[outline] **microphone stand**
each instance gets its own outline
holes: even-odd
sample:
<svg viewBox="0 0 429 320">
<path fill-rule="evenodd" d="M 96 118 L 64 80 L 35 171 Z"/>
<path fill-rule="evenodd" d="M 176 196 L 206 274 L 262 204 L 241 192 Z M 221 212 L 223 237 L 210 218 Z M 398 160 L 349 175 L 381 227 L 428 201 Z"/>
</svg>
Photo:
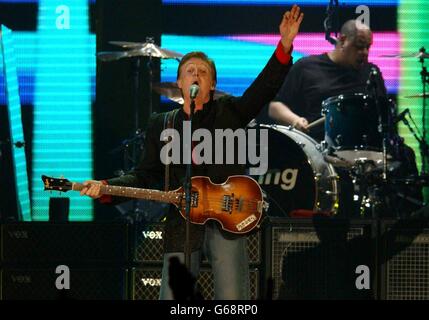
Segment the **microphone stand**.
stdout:
<svg viewBox="0 0 429 320">
<path fill-rule="evenodd" d="M 325 39 L 326 40 L 333 45 L 336 45 L 338 39 L 331 37 L 331 33 L 333 28 L 332 24 L 333 22 L 331 17 L 335 16 L 335 36 L 337 36 L 338 26 L 338 15 L 337 11 L 339 4 L 338 5 L 338 0 L 330 0 L 329 4 L 328 4 L 326 12 L 327 16 L 324 21 Z"/>
<path fill-rule="evenodd" d="M 186 234 L 184 250 L 185 256 L 185 265 L 190 272 L 191 268 L 191 258 L 190 235 L 190 217 L 192 194 L 191 195 L 192 189 L 191 179 L 192 175 L 192 124 L 194 111 L 195 107 L 195 103 L 194 98 L 191 97 L 190 111 L 189 122 L 190 120 L 189 130 L 190 131 L 184 134 L 187 134 L 191 143 L 190 150 L 190 161 L 187 165 L 186 170 L 186 176 L 184 186 L 185 193 L 186 213 Z"/>
<path fill-rule="evenodd" d="M 419 146 L 421 153 L 422 159 L 427 158 L 429 157 L 429 146 L 426 141 L 423 137 L 419 137 L 416 132 L 412 127 L 409 122 L 404 116 L 401 120 L 405 124 L 419 144 Z M 422 174 L 423 176 L 424 172 L 422 172 Z"/>
</svg>

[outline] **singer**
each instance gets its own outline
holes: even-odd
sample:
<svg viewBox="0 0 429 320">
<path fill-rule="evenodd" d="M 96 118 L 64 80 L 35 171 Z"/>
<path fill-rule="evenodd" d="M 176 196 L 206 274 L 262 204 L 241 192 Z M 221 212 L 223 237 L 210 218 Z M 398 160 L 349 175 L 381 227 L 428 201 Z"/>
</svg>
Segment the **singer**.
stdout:
<svg viewBox="0 0 429 320">
<path fill-rule="evenodd" d="M 164 128 L 173 128 L 183 133 L 183 122 L 189 120 L 191 111 L 191 101 L 195 102 L 195 111 L 192 118 L 192 130 L 203 128 L 213 133 L 217 129 L 233 129 L 244 128 L 277 93 L 292 64 L 291 54 L 293 42 L 304 16 L 297 5 L 283 15 L 279 28 L 280 40 L 274 53 L 263 70 L 241 97 L 226 96 L 216 100 L 212 99 L 217 80 L 216 64 L 202 52 L 190 52 L 181 59 L 177 72 L 177 83 L 182 92 L 184 103 L 182 108 L 163 114 L 158 114 L 151 117 L 146 134 L 144 151 L 138 167 L 131 174 L 101 182 L 92 180 L 85 182 L 86 187 L 80 193 L 105 202 L 113 203 L 117 200 L 102 196 L 100 192 L 100 183 L 148 188 L 156 188 L 160 181 L 166 181 L 165 187 L 173 190 L 183 186 L 186 169 L 186 164 L 173 164 L 167 170 L 160 159 L 160 154 L 163 144 L 160 140 L 160 135 Z M 249 267 L 245 237 L 222 231 L 216 222 L 210 221 L 203 225 L 191 224 L 191 272 L 195 277 L 199 272 L 202 250 L 211 264 L 214 279 L 215 299 L 250 299 Z M 195 298 L 192 281 L 187 275 L 177 275 L 181 268 L 171 258 L 178 258 L 183 264 L 184 258 L 185 222 L 175 207 L 170 207 L 163 237 L 165 250 L 160 299 L 174 299 L 190 300 Z M 213 183 L 223 183 L 229 176 L 245 174 L 245 167 L 237 163 L 231 164 L 217 164 L 213 160 L 211 164 L 192 164 L 192 176 L 208 176 Z"/>
</svg>

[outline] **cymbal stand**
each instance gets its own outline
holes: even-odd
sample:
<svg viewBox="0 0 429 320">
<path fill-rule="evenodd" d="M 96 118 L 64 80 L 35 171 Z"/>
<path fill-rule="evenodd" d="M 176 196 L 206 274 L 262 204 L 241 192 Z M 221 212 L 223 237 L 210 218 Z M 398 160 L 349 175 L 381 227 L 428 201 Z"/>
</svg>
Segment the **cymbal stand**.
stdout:
<svg viewBox="0 0 429 320">
<path fill-rule="evenodd" d="M 140 137 L 145 134 L 144 132 L 145 130 L 141 128 L 140 123 L 141 116 L 140 111 L 141 106 L 139 102 L 140 78 L 140 72 L 141 58 L 142 57 L 138 56 L 135 61 L 133 73 L 134 93 L 134 136 L 128 141 L 134 142 L 133 147 L 133 151 L 131 159 L 133 168 L 137 165 L 138 161 L 139 154 L 141 153 L 143 146 Z M 153 72 L 153 60 L 152 53 L 149 49 L 148 54 L 148 61 L 146 65 L 149 77 L 148 108 L 148 117 L 152 116 L 152 94 Z M 153 37 L 147 37 L 146 40 L 147 43 L 154 43 Z"/>
<path fill-rule="evenodd" d="M 374 99 L 375 107 L 378 116 L 377 119 L 377 127 L 378 131 L 382 138 L 382 142 L 383 164 L 383 169 L 382 178 L 385 183 L 387 180 L 387 154 L 388 134 L 387 125 L 383 124 L 382 115 L 382 111 L 380 108 L 379 99 L 377 93 L 377 83 L 372 77 L 377 74 L 377 70 L 371 70 L 371 74 L 370 78 L 367 83 L 368 89 L 370 95 Z"/>
<path fill-rule="evenodd" d="M 422 136 L 421 141 L 418 140 L 420 144 L 420 148 L 422 161 L 422 167 L 421 174 L 427 174 L 427 163 L 428 158 L 426 138 L 426 132 L 427 134 L 426 125 L 426 85 L 429 84 L 429 73 L 424 63 L 424 55 L 427 50 L 423 47 L 418 51 L 422 53 L 419 59 L 420 64 L 422 69 L 420 73 L 421 77 L 423 93 L 422 110 L 422 125 L 423 127 L 422 132 L 423 132 Z"/>
<path fill-rule="evenodd" d="M 148 61 L 147 63 L 147 67 L 149 78 L 148 105 L 148 116 L 150 117 L 152 114 L 153 105 L 152 104 L 152 95 L 153 75 L 153 60 L 152 53 L 153 52 L 149 51 Z M 147 43 L 154 43 L 154 39 L 151 37 L 147 37 L 146 40 Z"/>
<path fill-rule="evenodd" d="M 375 212 L 376 206 L 379 202 L 377 197 L 378 193 L 378 189 L 371 181 L 369 176 L 371 171 L 371 167 L 375 164 L 371 161 L 366 159 L 361 159 L 356 161 L 350 173 L 352 178 L 353 183 L 355 186 L 355 193 L 358 197 L 357 202 L 359 206 L 359 214 L 366 217 L 368 212 L 368 208 L 372 208 L 371 214 L 373 218 L 377 218 L 376 211 Z"/>
</svg>

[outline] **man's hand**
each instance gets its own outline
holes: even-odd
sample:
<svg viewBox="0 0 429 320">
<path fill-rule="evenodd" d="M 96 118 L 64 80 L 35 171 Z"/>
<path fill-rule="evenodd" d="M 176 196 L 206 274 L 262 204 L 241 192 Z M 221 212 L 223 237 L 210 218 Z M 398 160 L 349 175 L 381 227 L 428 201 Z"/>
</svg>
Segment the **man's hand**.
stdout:
<svg viewBox="0 0 429 320">
<path fill-rule="evenodd" d="M 281 41 L 285 51 L 285 53 L 289 53 L 294 39 L 298 33 L 300 25 L 303 19 L 304 15 L 303 13 L 300 13 L 300 8 L 296 5 L 294 5 L 289 13 L 288 10 L 283 16 L 282 22 L 279 27 L 281 37 Z"/>
<path fill-rule="evenodd" d="M 94 199 L 97 199 L 101 197 L 102 195 L 100 188 L 101 184 L 102 185 L 101 181 L 91 180 L 87 180 L 89 181 L 85 181 L 83 184 L 85 187 L 80 191 L 80 195 L 86 195 Z"/>
<path fill-rule="evenodd" d="M 303 118 L 304 117 L 300 117 L 296 119 L 293 124 L 293 127 L 301 131 L 306 132 L 308 131 L 308 127 L 309 123 L 308 123 L 307 119 Z"/>
</svg>

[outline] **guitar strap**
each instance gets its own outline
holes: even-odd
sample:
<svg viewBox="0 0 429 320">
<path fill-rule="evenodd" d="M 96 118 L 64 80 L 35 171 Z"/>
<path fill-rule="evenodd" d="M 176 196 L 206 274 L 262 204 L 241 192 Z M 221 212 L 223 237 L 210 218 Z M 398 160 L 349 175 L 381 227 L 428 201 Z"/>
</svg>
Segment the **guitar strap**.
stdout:
<svg viewBox="0 0 429 320">
<path fill-rule="evenodd" d="M 169 112 L 167 112 L 164 118 L 164 129 L 168 128 L 169 129 L 175 128 L 174 127 L 175 120 L 176 114 L 177 114 L 179 109 L 176 109 Z M 170 164 L 167 164 L 167 161 L 165 161 L 166 165 L 165 166 L 165 172 L 164 189 L 165 191 L 169 191 L 169 185 L 170 179 L 169 175 L 170 171 Z M 171 141 L 171 135 L 169 138 L 164 141 L 164 145 Z M 165 155 L 168 156 L 168 155 L 169 154 Z"/>
</svg>

